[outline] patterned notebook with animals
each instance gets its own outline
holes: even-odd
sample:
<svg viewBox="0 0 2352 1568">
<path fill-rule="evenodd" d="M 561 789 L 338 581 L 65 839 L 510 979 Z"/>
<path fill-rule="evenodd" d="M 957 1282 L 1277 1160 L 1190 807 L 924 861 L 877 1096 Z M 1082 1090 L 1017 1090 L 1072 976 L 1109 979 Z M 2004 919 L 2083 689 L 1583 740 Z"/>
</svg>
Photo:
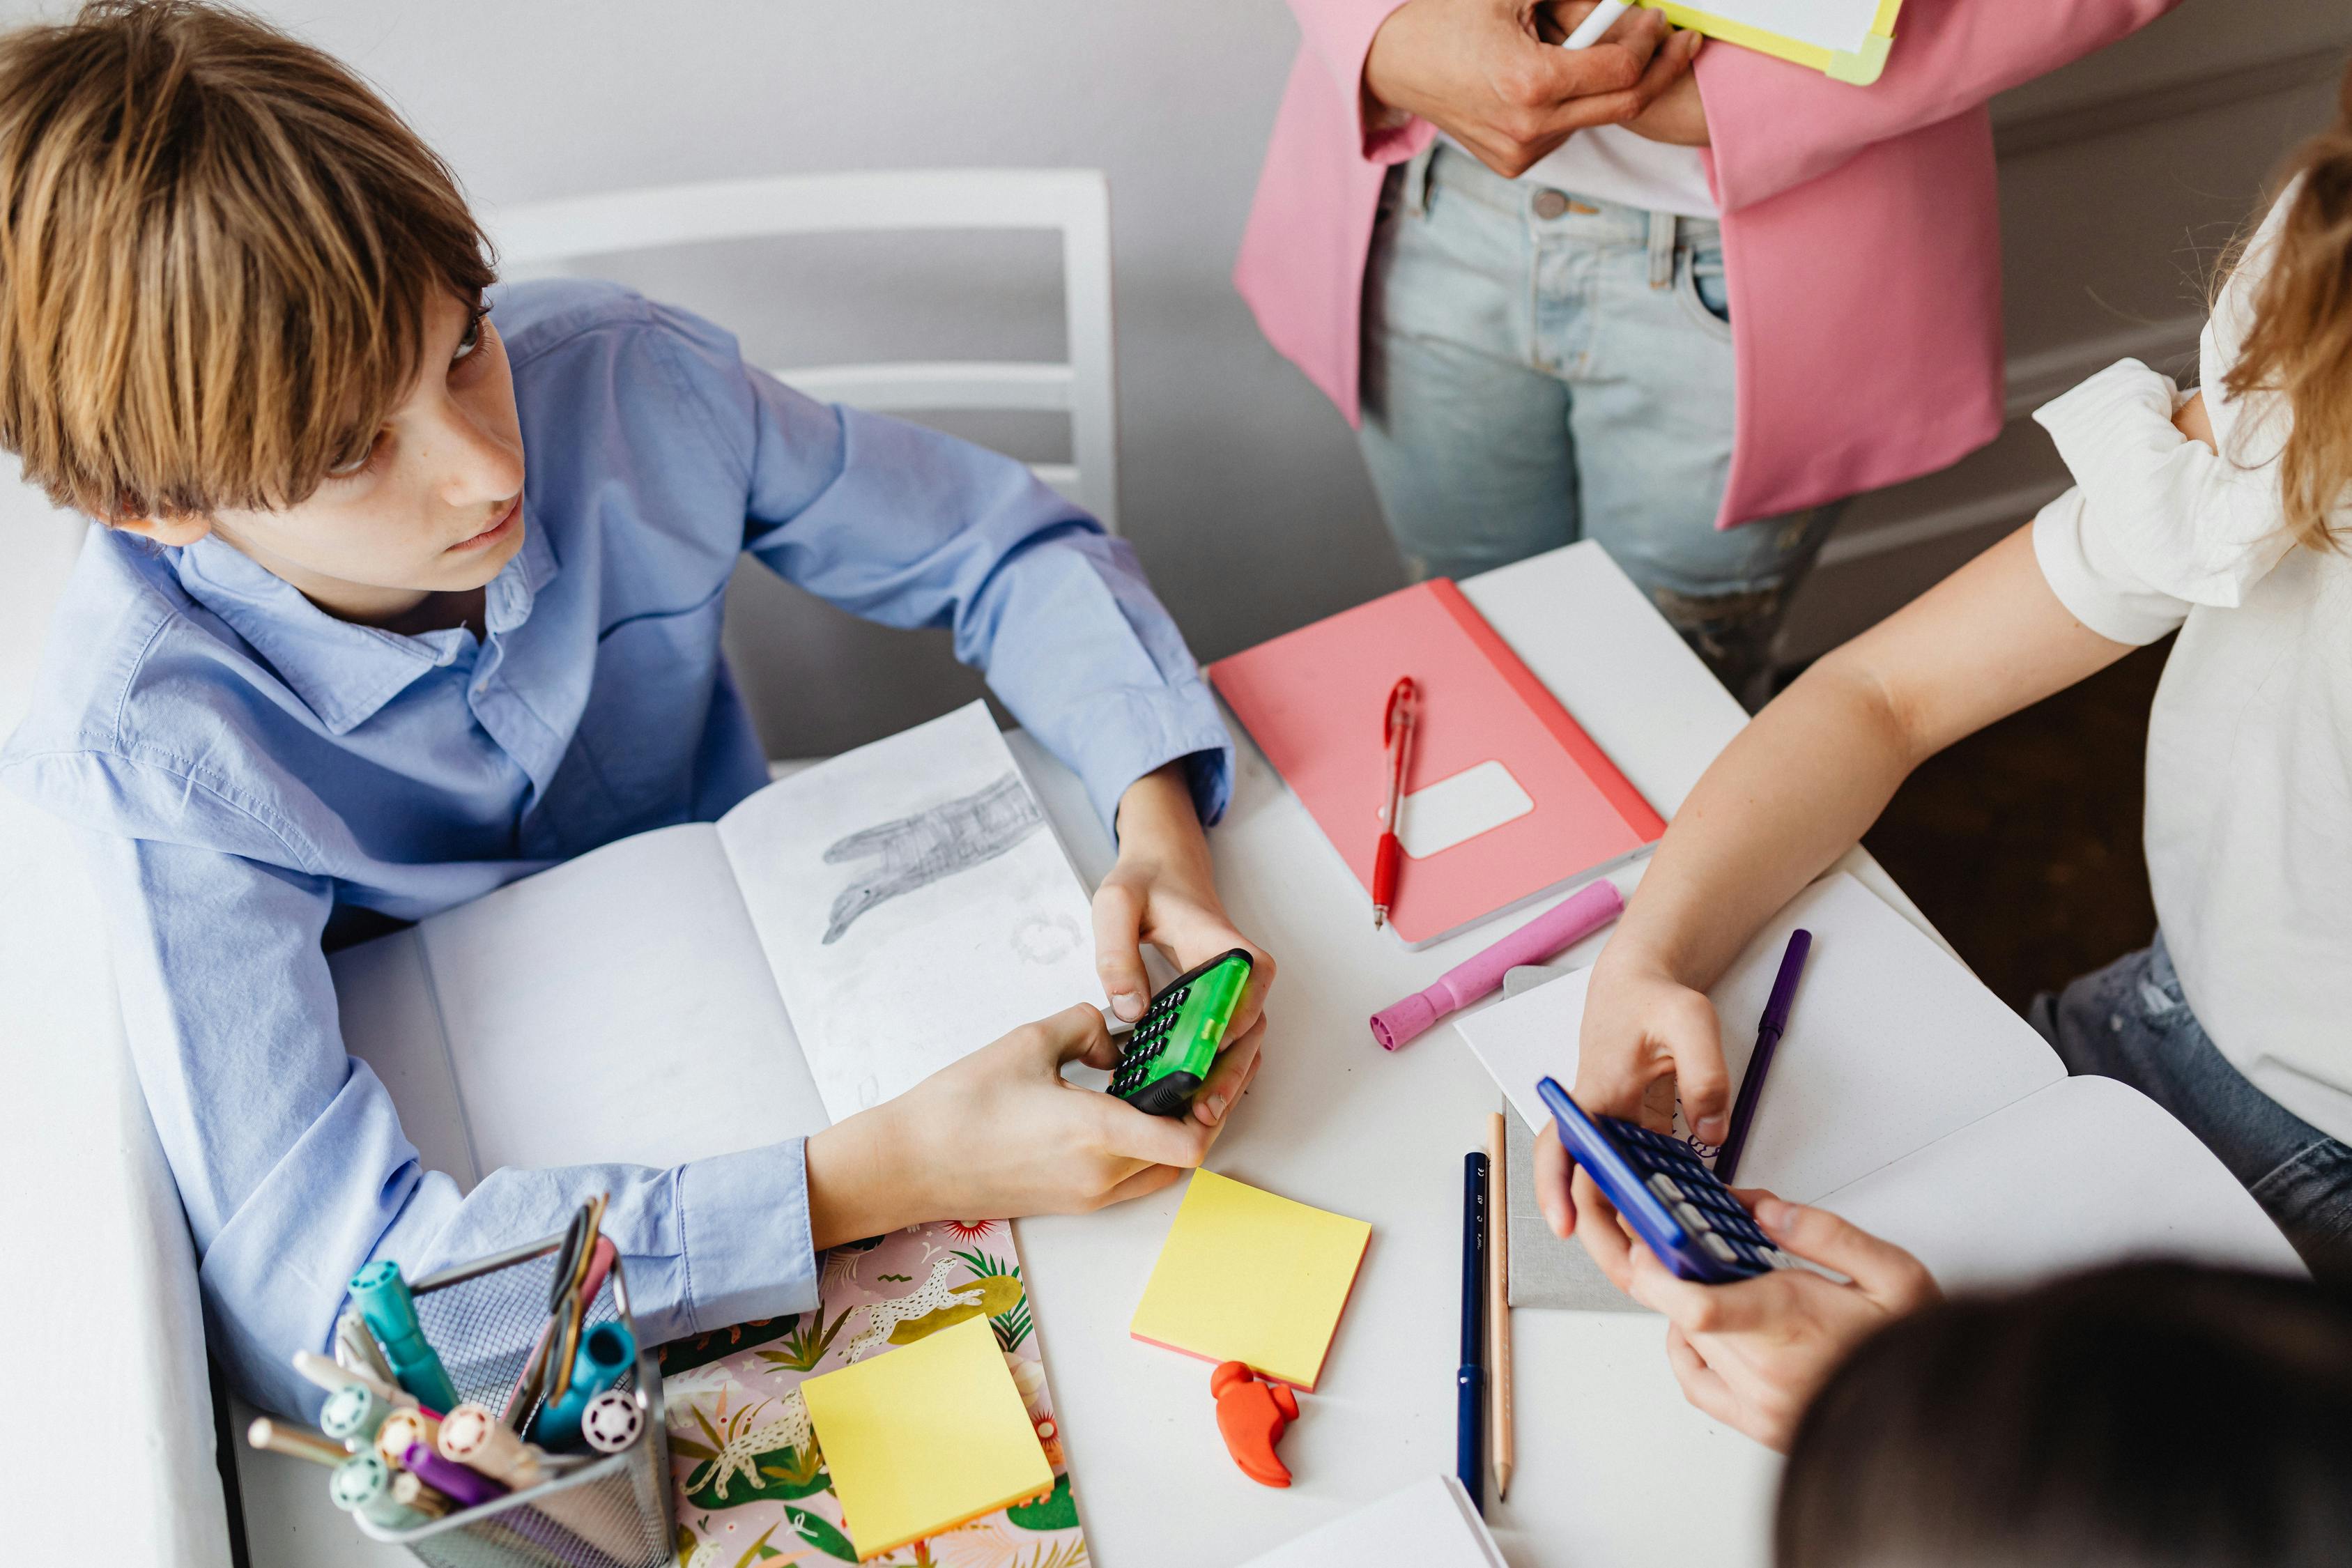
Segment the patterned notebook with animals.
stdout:
<svg viewBox="0 0 2352 1568">
<path fill-rule="evenodd" d="M 678 1557 L 682 1568 L 757 1568 L 857 1561 L 799 1388 L 805 1378 L 885 1354 L 976 1316 L 988 1318 L 1056 1479 L 1051 1490 L 867 1561 L 897 1568 L 1078 1568 L 1088 1562 L 1010 1226 L 1001 1220 L 919 1226 L 826 1254 L 817 1311 L 735 1327 L 663 1346 L 664 1393 L 675 1475 Z"/>
</svg>

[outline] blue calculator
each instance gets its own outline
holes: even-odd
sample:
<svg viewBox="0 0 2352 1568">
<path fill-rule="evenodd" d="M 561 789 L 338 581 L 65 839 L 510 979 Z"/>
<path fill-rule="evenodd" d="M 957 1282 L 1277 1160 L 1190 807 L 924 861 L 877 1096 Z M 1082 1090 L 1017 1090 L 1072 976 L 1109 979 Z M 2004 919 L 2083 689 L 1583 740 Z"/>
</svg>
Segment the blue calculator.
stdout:
<svg viewBox="0 0 2352 1568">
<path fill-rule="evenodd" d="M 1677 1277 L 1703 1283 L 1727 1283 L 1799 1265 L 1800 1260 L 1775 1247 L 1739 1202 L 1685 1142 L 1618 1118 L 1588 1116 L 1553 1079 L 1546 1077 L 1538 1083 L 1538 1093 L 1551 1111 L 1559 1140 L 1572 1162 L 1582 1167 L 1655 1256 Z"/>
</svg>

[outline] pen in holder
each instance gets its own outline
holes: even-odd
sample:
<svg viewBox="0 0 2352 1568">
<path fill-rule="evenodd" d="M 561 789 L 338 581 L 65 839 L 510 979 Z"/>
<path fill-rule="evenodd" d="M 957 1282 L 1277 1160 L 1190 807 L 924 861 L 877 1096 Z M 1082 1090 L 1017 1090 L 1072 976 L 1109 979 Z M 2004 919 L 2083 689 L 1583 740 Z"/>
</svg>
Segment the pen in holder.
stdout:
<svg viewBox="0 0 2352 1568">
<path fill-rule="evenodd" d="M 496 1418 L 537 1345 L 564 1237 L 558 1236 L 415 1280 L 407 1287 L 415 1315 L 453 1386 L 436 1439 L 423 1438 L 427 1473 L 457 1446 L 467 1468 L 513 1489 L 472 1504 L 452 1498 L 446 1514 L 389 1522 L 389 1488 L 375 1513 L 352 1503 L 358 1528 L 373 1539 L 401 1545 L 432 1568 L 670 1568 L 675 1556 L 671 1468 L 663 1418 L 658 1369 L 651 1351 L 637 1344 L 623 1267 L 616 1258 L 583 1307 L 572 1391 L 578 1391 L 592 1343 L 603 1347 L 592 1371 L 603 1377 L 616 1342 L 627 1346 L 604 1397 L 627 1399 L 642 1418 L 633 1441 L 616 1451 L 558 1456 L 499 1438 L 505 1424 Z M 534 1433 L 547 1414 L 533 1404 L 519 1412 Z M 583 1407 L 600 1391 L 590 1385 L 580 1394 Z"/>
</svg>

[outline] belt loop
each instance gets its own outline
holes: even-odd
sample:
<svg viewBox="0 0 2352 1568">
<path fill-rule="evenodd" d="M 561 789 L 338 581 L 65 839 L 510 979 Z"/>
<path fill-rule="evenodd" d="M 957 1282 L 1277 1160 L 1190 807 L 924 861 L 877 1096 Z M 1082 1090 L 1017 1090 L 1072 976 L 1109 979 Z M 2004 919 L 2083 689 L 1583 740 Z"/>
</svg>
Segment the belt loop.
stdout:
<svg viewBox="0 0 2352 1568">
<path fill-rule="evenodd" d="M 1664 289 L 1672 287 L 1675 279 L 1678 221 L 1675 214 L 1653 211 L 1649 216 L 1649 282 L 1652 289 Z"/>
<path fill-rule="evenodd" d="M 1407 163 L 1403 176 L 1402 201 L 1406 211 L 1414 217 L 1427 216 L 1430 168 L 1440 145 L 1433 135 L 1429 143 Z"/>
</svg>

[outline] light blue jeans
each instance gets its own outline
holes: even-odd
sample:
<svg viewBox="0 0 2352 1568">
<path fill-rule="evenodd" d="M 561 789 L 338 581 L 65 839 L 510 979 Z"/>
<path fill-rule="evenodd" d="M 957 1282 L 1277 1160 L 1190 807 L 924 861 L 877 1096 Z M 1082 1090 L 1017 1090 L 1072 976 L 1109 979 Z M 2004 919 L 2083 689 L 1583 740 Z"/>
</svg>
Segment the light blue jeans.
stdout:
<svg viewBox="0 0 2352 1568">
<path fill-rule="evenodd" d="M 2191 1009 L 2160 933 L 2150 947 L 2074 981 L 2056 995 L 2036 997 L 2027 1016 L 2074 1073 L 2111 1077 L 2141 1090 L 2196 1134 L 2250 1191 L 2319 1278 L 2352 1286 L 2352 1148 L 2302 1121 L 2244 1078 L 2210 1039 Z"/>
<path fill-rule="evenodd" d="M 1465 576 L 1587 537 L 1599 542 L 1737 693 L 1749 697 L 1792 592 L 1817 554 L 1837 510 L 1831 506 L 1723 531 L 1715 528 L 1732 453 L 1735 374 L 1719 226 L 1713 222 L 1656 215 L 1499 177 L 1468 155 L 1443 144 L 1391 174 L 1373 240 L 1363 301 L 1362 448 L 1390 528 L 1413 576 Z"/>
</svg>

